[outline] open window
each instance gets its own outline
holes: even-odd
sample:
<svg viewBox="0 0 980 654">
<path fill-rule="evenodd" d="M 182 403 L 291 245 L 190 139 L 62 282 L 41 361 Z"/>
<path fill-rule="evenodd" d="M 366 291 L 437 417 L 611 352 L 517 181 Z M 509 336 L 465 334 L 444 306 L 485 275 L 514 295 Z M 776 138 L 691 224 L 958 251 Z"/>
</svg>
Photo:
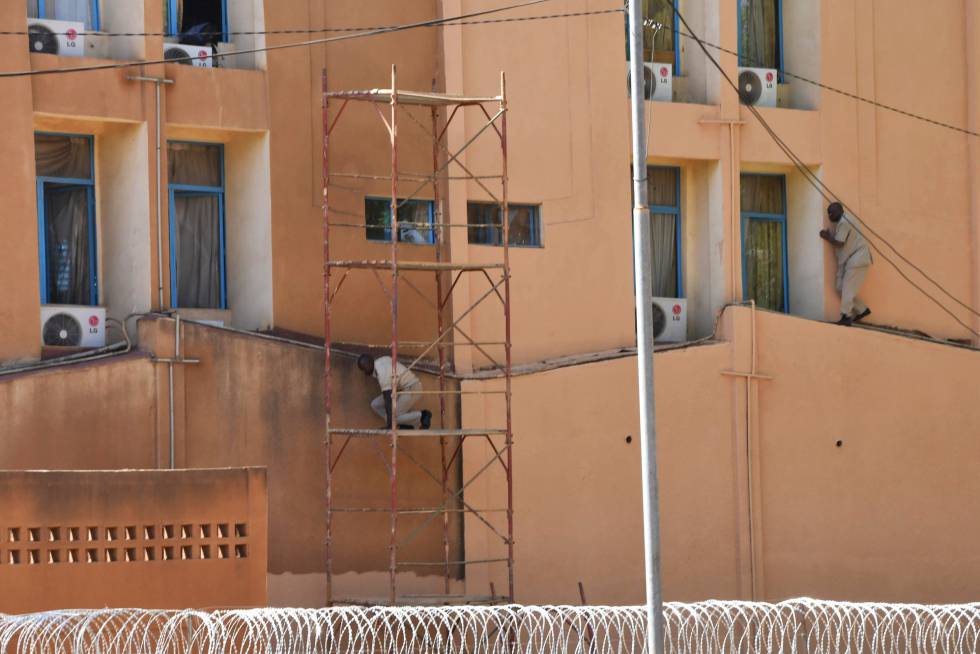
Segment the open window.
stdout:
<svg viewBox="0 0 980 654">
<path fill-rule="evenodd" d="M 782 82 L 783 56 L 783 31 L 782 0 L 738 0 L 739 54 L 739 65 L 745 67 L 778 69 Z"/>
<path fill-rule="evenodd" d="M 679 0 L 644 0 L 646 25 L 644 32 L 644 63 L 665 63 L 673 65 L 673 75 L 680 75 L 680 50 L 678 46 L 677 25 L 677 20 L 674 8 Z"/>
<path fill-rule="evenodd" d="M 94 306 L 98 304 L 98 294 L 93 137 L 87 136 L 37 133 L 35 137 L 36 185 L 38 208 L 39 255 L 42 304 L 62 304 Z"/>
<path fill-rule="evenodd" d="M 163 0 L 165 33 L 183 43 L 194 45 L 213 45 L 219 42 L 228 41 L 228 16 L 226 0 Z"/>
<path fill-rule="evenodd" d="M 648 167 L 648 201 L 650 209 L 653 289 L 653 297 L 683 298 L 681 217 L 680 202 L 680 169 L 675 167 L 658 167 Z"/>
<path fill-rule="evenodd" d="M 789 313 L 789 280 L 787 258 L 786 180 L 783 175 L 763 174 L 741 174 L 742 269 L 744 297 L 755 301 L 760 308 Z"/>
<path fill-rule="evenodd" d="M 170 217 L 171 304 L 179 308 L 226 309 L 225 238 L 223 145 L 208 143 L 168 142 Z"/>
<path fill-rule="evenodd" d="M 503 246 L 503 226 L 501 218 L 501 208 L 499 204 L 491 203 L 469 202 L 468 207 L 468 243 L 473 244 Z M 509 245 L 521 247 L 541 247 L 540 209 L 538 205 L 508 204 L 509 220 Z"/>
<path fill-rule="evenodd" d="M 434 217 L 434 204 L 431 200 L 407 200 L 399 200 L 397 211 L 399 226 L 399 242 L 418 244 L 435 244 Z M 390 242 L 392 237 L 391 202 L 389 198 L 367 197 L 365 201 L 366 236 L 368 240 Z"/>
<path fill-rule="evenodd" d="M 78 22 L 84 23 L 86 30 L 91 31 L 98 31 L 100 27 L 99 0 L 27 0 L 27 18 L 48 19 Z"/>
</svg>

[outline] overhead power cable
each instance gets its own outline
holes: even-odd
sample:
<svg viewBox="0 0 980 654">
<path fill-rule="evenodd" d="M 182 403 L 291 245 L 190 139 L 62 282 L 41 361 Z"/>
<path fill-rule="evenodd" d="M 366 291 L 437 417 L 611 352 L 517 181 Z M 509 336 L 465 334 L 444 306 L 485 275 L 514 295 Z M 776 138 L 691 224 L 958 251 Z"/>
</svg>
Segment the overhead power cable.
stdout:
<svg viewBox="0 0 980 654">
<path fill-rule="evenodd" d="M 794 73 L 783 68 L 776 68 L 783 75 L 837 94 L 847 97 L 856 101 L 939 127 L 975 137 L 980 137 L 980 132 L 967 129 L 959 126 L 944 122 L 891 105 L 874 100 L 840 88 Z M 746 56 L 727 48 L 701 39 L 695 35 L 660 23 L 648 23 L 647 27 L 654 27 L 671 31 L 678 35 L 698 42 L 702 47 L 706 47 L 746 60 Z M 765 63 L 748 59 L 747 63 L 756 67 L 768 67 Z"/>
<path fill-rule="evenodd" d="M 555 0 L 529 0 L 522 3 L 445 18 L 373 29 L 335 36 L 249 49 L 232 51 L 207 55 L 212 59 L 318 45 L 405 31 L 427 27 L 478 24 L 477 20 L 469 23 L 466 19 L 533 6 Z M 195 56 L 166 59 L 129 61 L 73 67 L 20 71 L 0 72 L 0 78 L 13 78 L 60 74 L 67 74 L 138 67 L 171 63 L 191 62 L 199 58 Z M 537 20 L 616 13 L 623 13 L 623 8 L 600 10 L 514 19 L 505 22 L 512 22 L 518 20 Z M 498 21 L 479 21 L 488 23 Z"/>
<path fill-rule="evenodd" d="M 919 273 L 949 298 L 974 315 L 980 317 L 975 308 L 960 300 L 934 279 L 900 252 L 865 221 L 821 180 L 816 176 L 771 127 L 765 119 L 753 105 L 745 106 L 808 182 L 829 202 L 838 201 L 846 210 L 845 218 L 853 224 L 852 217 L 865 226 L 866 230 L 880 240 L 903 261 Z M 908 276 L 872 239 L 867 240 L 875 251 L 896 270 L 900 276 L 972 334 L 980 338 L 980 334 L 965 322 L 944 304 Z M 670 3 L 674 12 L 711 62 L 730 86 L 739 94 L 739 87 L 731 78 L 714 56 L 710 54 L 706 46 L 694 32 L 676 6 Z"/>
<path fill-rule="evenodd" d="M 341 33 L 355 33 L 391 29 L 399 25 L 379 25 L 379 26 L 299 28 L 272 30 L 244 31 L 203 31 L 194 33 L 195 37 L 208 36 L 212 37 L 233 36 L 282 35 Z M 425 26 L 458 26 L 508 23 L 596 15 L 616 13 L 624 13 L 622 6 L 610 9 L 571 12 L 521 17 L 475 20 L 462 20 Z M 180 34 L 164 32 L 123 32 L 82 31 L 70 33 L 75 36 L 122 37 L 169 37 L 178 38 Z M 19 31 L 0 31 L 0 36 L 30 36 L 32 32 L 25 30 Z M 51 34 L 65 36 L 70 34 L 66 32 L 52 32 Z"/>
</svg>

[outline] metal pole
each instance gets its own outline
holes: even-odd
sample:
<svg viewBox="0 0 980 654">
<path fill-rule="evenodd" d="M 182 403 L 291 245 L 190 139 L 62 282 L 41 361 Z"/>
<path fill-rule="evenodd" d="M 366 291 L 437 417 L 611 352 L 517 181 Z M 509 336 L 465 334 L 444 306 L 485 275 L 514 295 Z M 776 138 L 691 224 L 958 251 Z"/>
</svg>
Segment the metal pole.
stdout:
<svg viewBox="0 0 980 654">
<path fill-rule="evenodd" d="M 389 600 L 391 605 L 395 605 L 397 596 L 396 584 L 397 576 L 397 524 L 398 520 L 397 467 L 398 439 L 398 339 L 398 281 L 399 227 L 397 214 L 398 204 L 398 144 L 397 123 L 398 107 L 396 65 L 392 65 L 391 74 L 390 122 L 391 152 L 391 257 L 392 286 L 391 291 L 391 454 L 390 479 L 390 499 L 391 503 L 389 557 Z"/>
<path fill-rule="evenodd" d="M 508 602 L 515 602 L 514 547 L 514 538 L 513 465 L 512 380 L 511 297 L 509 255 L 509 236 L 508 159 L 506 79 L 505 72 L 500 73 L 500 101 L 501 123 L 500 135 L 501 147 L 501 218 L 503 238 L 504 290 L 505 365 L 506 457 L 507 502 Z"/>
<path fill-rule="evenodd" d="M 322 122 L 323 126 L 322 145 L 322 188 L 323 272 L 324 315 L 324 374 L 323 383 L 325 420 L 324 429 L 325 465 L 325 491 L 326 509 L 325 522 L 326 606 L 332 606 L 333 597 L 332 576 L 332 512 L 332 465 L 331 402 L 331 306 L 330 289 L 329 210 L 329 125 L 328 115 L 329 105 L 327 93 L 327 75 L 325 67 L 322 72 Z"/>
<path fill-rule="evenodd" d="M 663 650 L 663 615 L 660 567 L 659 519 L 654 388 L 654 346 L 652 326 L 652 263 L 650 226 L 647 189 L 647 139 L 644 120 L 645 114 L 643 52 L 643 4 L 638 0 L 631 0 L 629 4 L 631 120 L 632 124 L 634 275 L 636 318 L 643 504 L 648 644 L 648 654 L 661 654 Z"/>
</svg>

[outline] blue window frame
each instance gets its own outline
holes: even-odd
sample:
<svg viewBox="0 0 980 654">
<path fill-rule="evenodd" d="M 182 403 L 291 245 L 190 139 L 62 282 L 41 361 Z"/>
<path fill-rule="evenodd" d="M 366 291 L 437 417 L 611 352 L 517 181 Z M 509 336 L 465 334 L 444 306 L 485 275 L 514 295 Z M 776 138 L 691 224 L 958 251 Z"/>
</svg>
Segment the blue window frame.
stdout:
<svg viewBox="0 0 980 654">
<path fill-rule="evenodd" d="M 654 297 L 684 297 L 683 278 L 681 191 L 681 172 L 679 167 L 652 166 L 648 168 L 648 199 L 652 231 L 651 246 L 653 250 L 653 283 Z M 661 264 L 665 259 L 673 262 L 665 267 Z"/>
<path fill-rule="evenodd" d="M 223 145 L 219 143 L 169 141 L 168 146 L 169 174 L 169 222 L 171 281 L 171 305 L 177 308 L 204 308 L 227 309 L 225 214 L 224 200 L 225 192 L 224 157 Z"/>
<path fill-rule="evenodd" d="M 94 306 L 99 302 L 96 226 L 94 165 L 94 137 L 85 135 L 39 132 L 35 134 L 36 180 L 36 193 L 38 212 L 40 295 L 42 304 L 72 304 Z"/>
<path fill-rule="evenodd" d="M 163 0 L 165 27 L 165 33 L 169 36 L 178 37 L 197 25 L 207 23 L 213 26 L 207 29 L 208 32 L 221 31 L 221 41 L 225 42 L 229 40 L 229 28 L 228 21 L 227 0 Z M 204 39 L 209 42 L 220 39 Z"/>
<path fill-rule="evenodd" d="M 778 83 L 784 83 L 784 77 L 783 71 L 784 65 L 783 0 L 735 0 L 737 4 L 738 46 L 739 66 L 773 68 L 778 69 Z M 775 32 L 775 38 L 772 46 L 775 51 L 770 53 L 764 60 L 758 60 L 758 57 L 750 57 L 746 55 L 744 42 L 748 37 L 749 24 L 743 24 L 743 5 L 749 3 L 759 5 L 755 10 L 765 13 L 767 9 L 772 14 L 773 28 Z"/>
<path fill-rule="evenodd" d="M 503 224 L 501 220 L 501 205 L 494 203 L 469 202 L 467 206 L 468 236 L 468 243 L 482 245 L 503 246 Z M 509 219 L 509 247 L 542 247 L 540 211 L 539 205 L 519 204 L 510 203 L 508 207 Z"/>
<path fill-rule="evenodd" d="M 433 200 L 407 200 L 399 200 L 398 214 L 399 228 L 399 242 L 419 244 L 435 244 L 434 216 L 435 212 Z M 380 197 L 365 197 L 365 208 L 366 239 L 374 241 L 390 242 L 392 237 L 391 204 L 390 198 Z"/>
<path fill-rule="evenodd" d="M 790 293 L 788 271 L 787 205 L 785 176 L 776 174 L 741 174 L 741 225 L 743 297 L 754 300 L 762 308 L 788 313 L 790 309 Z"/>
<path fill-rule="evenodd" d="M 99 0 L 90 0 L 84 5 L 80 6 L 78 2 L 72 3 L 59 2 L 55 0 L 27 0 L 27 14 L 29 18 L 44 18 L 57 20 L 76 21 L 85 23 L 86 30 L 97 31 L 101 29 Z"/>
</svg>

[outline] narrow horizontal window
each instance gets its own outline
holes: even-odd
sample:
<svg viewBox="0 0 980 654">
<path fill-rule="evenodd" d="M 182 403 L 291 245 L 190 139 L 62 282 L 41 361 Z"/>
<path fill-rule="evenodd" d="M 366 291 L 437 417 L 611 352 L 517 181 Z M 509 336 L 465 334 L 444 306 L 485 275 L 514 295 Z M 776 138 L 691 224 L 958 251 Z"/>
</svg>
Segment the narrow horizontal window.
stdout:
<svg viewBox="0 0 980 654">
<path fill-rule="evenodd" d="M 418 244 L 435 244 L 434 215 L 434 202 L 426 200 L 400 200 L 397 211 L 399 238 L 399 242 Z M 365 203 L 366 239 L 374 241 L 390 242 L 392 229 L 391 212 L 391 202 L 389 198 L 381 198 L 367 197 Z"/>
<path fill-rule="evenodd" d="M 471 244 L 503 246 L 503 225 L 501 219 L 501 209 L 500 204 L 470 202 L 468 206 L 468 241 Z M 508 241 L 510 246 L 541 247 L 540 219 L 540 205 L 508 204 L 508 211 Z"/>
</svg>

